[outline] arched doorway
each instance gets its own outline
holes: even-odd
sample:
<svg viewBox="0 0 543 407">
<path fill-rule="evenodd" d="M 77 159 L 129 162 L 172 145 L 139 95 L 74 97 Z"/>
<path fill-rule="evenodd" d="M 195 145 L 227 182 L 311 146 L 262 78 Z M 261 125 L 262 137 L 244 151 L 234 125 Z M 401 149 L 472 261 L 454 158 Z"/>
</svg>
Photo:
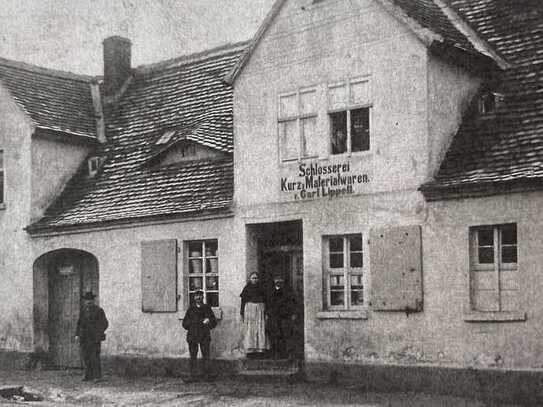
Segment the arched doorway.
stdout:
<svg viewBox="0 0 543 407">
<path fill-rule="evenodd" d="M 76 328 L 81 305 L 80 298 L 84 292 L 91 291 L 99 296 L 98 271 L 98 262 L 92 254 L 83 251 L 71 249 L 61 249 L 44 254 L 34 262 L 34 317 L 35 347 L 37 351 L 47 352 L 51 364 L 60 367 L 81 367 L 81 361 L 78 344 L 75 338 Z"/>
</svg>

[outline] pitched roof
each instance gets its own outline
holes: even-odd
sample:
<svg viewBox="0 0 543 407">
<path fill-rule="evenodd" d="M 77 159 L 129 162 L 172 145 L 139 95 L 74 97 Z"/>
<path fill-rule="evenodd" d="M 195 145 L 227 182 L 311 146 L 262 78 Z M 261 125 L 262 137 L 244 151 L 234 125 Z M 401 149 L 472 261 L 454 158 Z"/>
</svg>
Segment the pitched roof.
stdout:
<svg viewBox="0 0 543 407">
<path fill-rule="evenodd" d="M 466 116 L 449 149 L 434 180 L 420 187 L 428 200 L 479 195 L 484 195 L 540 188 L 543 184 L 543 3 L 538 0 L 455 0 L 450 3 L 483 37 L 511 63 L 510 67 L 498 73 L 487 86 L 505 96 L 494 112 L 482 115 L 476 112 L 475 105 Z"/>
<path fill-rule="evenodd" d="M 106 158 L 96 177 L 88 178 L 84 165 L 70 182 L 61 195 L 47 210 L 43 218 L 27 229 L 31 232 L 54 228 L 69 228 L 116 222 L 123 222 L 161 217 L 198 216 L 229 210 L 233 195 L 233 107 L 231 86 L 223 82 L 222 78 L 237 60 L 245 44 L 239 44 L 136 69 L 131 84 L 117 103 L 105 108 L 105 118 L 107 142 L 101 145 L 97 154 Z M 148 161 L 156 152 L 156 144 L 167 132 L 172 132 L 172 139 L 188 132 L 201 143 L 219 151 L 219 158 L 196 161 L 187 161 L 165 166 L 149 166 Z"/>
<path fill-rule="evenodd" d="M 0 58 L 0 82 L 8 90 L 15 100 L 28 115 L 37 128 L 63 132 L 71 135 L 96 138 L 96 118 L 91 91 L 91 77 L 47 69 Z"/>
<path fill-rule="evenodd" d="M 504 64 L 499 55 L 495 54 L 492 50 L 487 48 L 486 44 L 479 39 L 476 33 L 471 31 L 461 23 L 454 12 L 441 0 L 377 0 L 384 8 L 398 19 L 408 25 L 419 38 L 428 46 L 435 42 L 473 54 L 478 54 L 493 59 L 500 65 Z M 226 82 L 233 83 L 251 56 L 253 51 L 280 11 L 287 0 L 276 0 L 242 57 L 225 78 Z"/>
</svg>

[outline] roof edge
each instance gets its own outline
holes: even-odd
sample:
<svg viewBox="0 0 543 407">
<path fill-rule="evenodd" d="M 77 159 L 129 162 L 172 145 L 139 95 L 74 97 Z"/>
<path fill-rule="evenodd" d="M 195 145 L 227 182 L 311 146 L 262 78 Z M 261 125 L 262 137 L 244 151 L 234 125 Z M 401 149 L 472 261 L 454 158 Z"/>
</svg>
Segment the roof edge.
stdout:
<svg viewBox="0 0 543 407">
<path fill-rule="evenodd" d="M 202 61 L 207 59 L 232 53 L 243 50 L 249 43 L 249 41 L 240 41 L 242 42 L 229 43 L 209 49 L 193 53 L 154 63 L 140 65 L 132 69 L 135 74 L 147 74 L 162 70 L 181 66 Z"/>
<path fill-rule="evenodd" d="M 500 56 L 498 52 L 472 28 L 469 25 L 454 9 L 442 0 L 433 0 L 435 4 L 439 7 L 451 23 L 459 32 L 463 34 L 478 52 L 490 58 L 503 70 L 511 67 L 511 64 L 507 60 Z"/>
<path fill-rule="evenodd" d="M 266 33 L 268 29 L 286 1 L 287 0 L 276 0 L 274 3 L 253 37 L 250 41 L 246 49 L 243 53 L 238 61 L 227 75 L 225 75 L 224 80 L 228 85 L 233 85 L 239 74 L 251 57 L 256 47 L 265 33 Z"/>
<path fill-rule="evenodd" d="M 37 222 L 24 228 L 25 231 L 33 238 L 45 237 L 54 235 L 87 233 L 102 230 L 142 227 L 157 224 L 163 224 L 217 219 L 224 218 L 233 217 L 234 213 L 231 209 L 231 204 L 223 208 L 219 208 L 215 210 L 195 211 L 182 214 L 159 215 L 136 218 L 131 218 L 105 221 L 90 223 L 74 224 L 58 226 L 43 226 L 37 225 Z"/>
<path fill-rule="evenodd" d="M 543 190 L 543 178 L 525 178 L 500 181 L 492 181 L 476 182 L 454 185 L 439 185 L 434 181 L 421 185 L 418 190 L 422 192 L 427 202 L 461 199 L 483 197 L 507 194 L 539 191 Z"/>
<path fill-rule="evenodd" d="M 96 76 L 77 74 L 71 72 L 42 67 L 24 62 L 12 60 L 0 57 L 0 65 L 11 67 L 17 69 L 40 74 L 57 77 L 65 79 L 77 80 L 83 82 L 90 82 L 96 80 Z"/>
</svg>

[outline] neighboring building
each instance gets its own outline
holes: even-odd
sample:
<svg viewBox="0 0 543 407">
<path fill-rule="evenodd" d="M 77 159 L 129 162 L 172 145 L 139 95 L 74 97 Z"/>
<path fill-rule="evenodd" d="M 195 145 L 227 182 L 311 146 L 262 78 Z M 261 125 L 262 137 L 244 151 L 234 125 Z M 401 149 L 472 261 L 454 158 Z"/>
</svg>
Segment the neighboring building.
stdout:
<svg viewBox="0 0 543 407">
<path fill-rule="evenodd" d="M 227 360 L 242 358 L 239 295 L 248 274 L 258 269 L 267 281 L 281 272 L 298 296 L 299 316 L 296 337 L 308 375 L 363 381 L 369 388 L 406 388 L 466 394 L 470 389 L 496 396 L 508 392 L 543 397 L 529 386 L 537 382 L 543 361 L 539 341 L 543 304 L 537 288 L 543 284 L 537 265 L 543 264 L 540 215 L 543 179 L 542 89 L 543 8 L 538 1 L 440 0 L 277 0 L 252 42 L 136 69 L 130 68 L 130 43 L 117 36 L 104 41 L 105 74 L 100 97 L 93 80 L 71 77 L 70 93 L 84 87 L 84 103 L 42 105 L 39 92 L 18 95 L 23 71 L 60 81 L 65 76 L 5 62 L 7 73 L 0 71 L 1 113 L 13 118 L 1 129 L 5 214 L 12 210 L 19 215 L 0 218 L 2 231 L 12 236 L 2 242 L 2 264 L 9 279 L 2 289 L 8 296 L 0 316 L 4 349 L 47 352 L 55 365 L 79 365 L 75 344 L 70 338 L 82 290 L 94 289 L 111 322 L 104 350 L 109 356 L 176 357 L 188 355 L 179 321 L 194 290 L 202 287 L 221 321 L 213 337 L 213 356 Z M 35 110 L 56 119 L 62 139 L 46 139 L 33 150 L 42 117 Z M 63 163 L 50 174 L 43 162 L 61 147 Z M 67 126 L 76 117 L 91 121 L 87 130 Z M 24 174 L 24 182 L 13 181 L 11 174 Z"/>
</svg>

